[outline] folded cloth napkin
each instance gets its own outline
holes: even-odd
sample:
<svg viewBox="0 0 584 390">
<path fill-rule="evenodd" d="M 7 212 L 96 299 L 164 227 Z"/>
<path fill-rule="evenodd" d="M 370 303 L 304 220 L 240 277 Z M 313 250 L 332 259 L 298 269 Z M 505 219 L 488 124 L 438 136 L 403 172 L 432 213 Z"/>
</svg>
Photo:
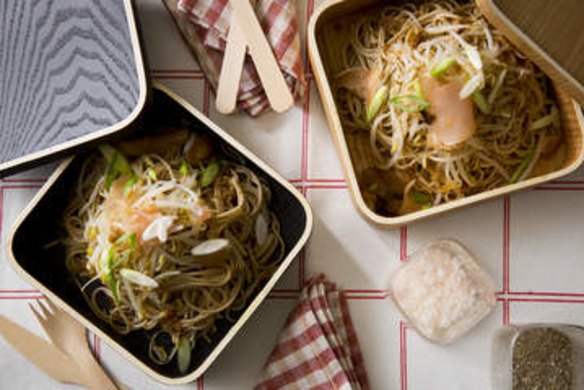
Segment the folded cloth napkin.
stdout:
<svg viewBox="0 0 584 390">
<path fill-rule="evenodd" d="M 333 283 L 327 281 L 322 274 L 311 279 L 302 291 L 300 303 L 288 318 L 280 335 L 276 347 L 269 356 L 255 390 L 288 389 L 368 389 L 369 387 L 363 359 L 351 319 L 346 300 L 342 292 L 338 291 Z"/>
<path fill-rule="evenodd" d="M 163 0 L 183 37 L 196 57 L 212 87 L 216 90 L 222 63 L 231 17 L 231 8 L 228 4 L 228 0 Z M 291 91 L 296 100 L 302 97 L 305 84 L 302 65 L 299 30 L 297 21 L 295 0 L 258 0 L 255 7 L 256 13 Z M 238 106 L 254 116 L 269 108 L 269 103 L 249 54 L 245 62 L 237 100 Z"/>
</svg>

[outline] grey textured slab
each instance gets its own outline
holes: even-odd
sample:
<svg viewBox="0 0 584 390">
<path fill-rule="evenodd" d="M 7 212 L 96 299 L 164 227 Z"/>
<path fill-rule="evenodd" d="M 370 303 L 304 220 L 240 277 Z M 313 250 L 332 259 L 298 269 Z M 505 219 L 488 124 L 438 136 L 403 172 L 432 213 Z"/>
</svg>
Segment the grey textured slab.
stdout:
<svg viewBox="0 0 584 390">
<path fill-rule="evenodd" d="M 115 125 L 130 115 L 140 102 L 140 91 L 139 71 L 143 64 L 136 64 L 135 49 L 124 0 L 0 0 L 0 164 L 10 165 L 11 160 L 60 149 L 65 142 L 77 139 L 82 140 L 92 133 Z"/>
</svg>

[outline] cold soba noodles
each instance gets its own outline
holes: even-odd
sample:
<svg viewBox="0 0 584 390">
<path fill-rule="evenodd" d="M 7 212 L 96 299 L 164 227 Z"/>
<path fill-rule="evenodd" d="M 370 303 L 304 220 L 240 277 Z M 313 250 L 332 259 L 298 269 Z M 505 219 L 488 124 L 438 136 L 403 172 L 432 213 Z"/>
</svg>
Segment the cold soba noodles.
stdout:
<svg viewBox="0 0 584 390">
<path fill-rule="evenodd" d="M 556 170 L 563 162 L 565 151 L 560 124 L 560 115 L 549 80 L 536 66 L 513 48 L 500 32 L 488 25 L 474 5 L 441 0 L 416 6 L 411 4 L 399 8 L 389 7 L 361 19 L 350 26 L 346 42 L 334 56 L 336 102 L 347 137 L 368 136 L 369 153 L 374 155 L 374 164 L 357 172 L 364 199 L 371 209 L 385 216 L 401 215 L 427 208 Z"/>
<path fill-rule="evenodd" d="M 201 339 L 209 339 L 217 329 L 218 320 L 234 321 L 234 313 L 243 309 L 258 286 L 272 275 L 284 256 L 284 245 L 280 235 L 279 222 L 270 210 L 270 191 L 265 182 L 249 169 L 216 152 L 210 140 L 198 134 L 191 135 L 185 130 L 162 137 L 173 144 L 156 153 L 142 153 L 141 148 L 150 145 L 159 150 L 159 141 L 124 143 L 117 148 L 106 146 L 83 162 L 74 198 L 65 215 L 67 256 L 67 267 L 71 271 L 94 312 L 123 334 L 136 330 L 147 330 L 150 338 L 149 353 L 152 360 L 160 364 L 167 364 L 176 356 L 180 372 L 186 372 L 189 366 L 191 351 Z"/>
</svg>

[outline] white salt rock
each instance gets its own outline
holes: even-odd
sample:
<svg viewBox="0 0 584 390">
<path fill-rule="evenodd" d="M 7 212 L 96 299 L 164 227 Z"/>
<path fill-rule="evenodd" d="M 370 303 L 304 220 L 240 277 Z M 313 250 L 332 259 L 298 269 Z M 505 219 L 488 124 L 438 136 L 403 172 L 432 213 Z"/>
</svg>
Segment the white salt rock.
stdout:
<svg viewBox="0 0 584 390">
<path fill-rule="evenodd" d="M 496 304 L 495 285 L 491 278 L 482 270 L 469 252 L 456 240 L 444 239 L 427 246 L 413 254 L 405 264 L 396 272 L 391 281 L 391 291 L 393 299 L 402 312 L 419 332 L 428 339 L 443 344 L 450 343 L 467 332 L 492 311 Z"/>
</svg>

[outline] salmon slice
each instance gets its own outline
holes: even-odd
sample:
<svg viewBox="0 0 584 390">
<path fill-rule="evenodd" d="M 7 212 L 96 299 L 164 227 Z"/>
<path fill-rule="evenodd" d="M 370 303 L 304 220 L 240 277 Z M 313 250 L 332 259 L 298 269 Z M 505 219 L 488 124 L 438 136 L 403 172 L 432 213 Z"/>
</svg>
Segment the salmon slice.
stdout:
<svg viewBox="0 0 584 390">
<path fill-rule="evenodd" d="M 120 233 L 128 233 L 133 232 L 140 238 L 144 230 L 156 219 L 161 216 L 156 206 L 150 203 L 146 203 L 139 206 L 132 206 L 134 200 L 132 196 L 127 196 L 124 192 L 124 186 L 128 179 L 128 176 L 120 176 L 112 185 L 108 193 L 104 202 L 104 210 L 106 218 L 112 226 L 116 226 L 123 231 Z"/>
<path fill-rule="evenodd" d="M 424 96 L 430 105 L 429 111 L 435 118 L 428 133 L 428 145 L 432 147 L 444 149 L 452 149 L 471 138 L 475 134 L 477 127 L 474 115 L 474 107 L 471 99 L 460 99 L 459 94 L 464 84 L 463 82 L 458 80 L 443 84 L 437 80 L 428 77 L 423 79 L 421 83 Z"/>
</svg>

